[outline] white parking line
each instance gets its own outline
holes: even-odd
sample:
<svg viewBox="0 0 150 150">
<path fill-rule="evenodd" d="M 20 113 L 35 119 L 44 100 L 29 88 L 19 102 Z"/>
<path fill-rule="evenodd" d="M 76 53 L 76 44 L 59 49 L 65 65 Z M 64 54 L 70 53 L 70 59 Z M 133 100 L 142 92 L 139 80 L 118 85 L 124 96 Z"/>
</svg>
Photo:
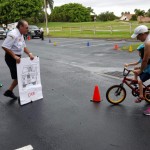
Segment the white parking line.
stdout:
<svg viewBox="0 0 150 150">
<path fill-rule="evenodd" d="M 122 81 L 123 78 L 115 77 L 111 75 L 108 75 L 103 73 L 100 75 L 102 75 L 109 78 L 116 79 Z"/>
<path fill-rule="evenodd" d="M 33 150 L 33 149 L 32 145 L 29 145 L 25 146 L 21 148 L 15 149 L 16 150 Z"/>
</svg>

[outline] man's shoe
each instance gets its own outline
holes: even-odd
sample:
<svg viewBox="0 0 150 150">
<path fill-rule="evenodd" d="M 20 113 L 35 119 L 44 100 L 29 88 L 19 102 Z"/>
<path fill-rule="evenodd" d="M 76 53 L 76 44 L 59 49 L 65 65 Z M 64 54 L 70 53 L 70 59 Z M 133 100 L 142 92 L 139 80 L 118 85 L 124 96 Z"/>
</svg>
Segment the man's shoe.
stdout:
<svg viewBox="0 0 150 150">
<path fill-rule="evenodd" d="M 150 107 L 142 113 L 144 113 L 144 115 L 150 115 Z"/>
<path fill-rule="evenodd" d="M 7 90 L 4 94 L 4 96 L 14 98 L 12 99 L 17 99 L 17 95 L 16 97 L 13 92 L 9 90 Z"/>
</svg>

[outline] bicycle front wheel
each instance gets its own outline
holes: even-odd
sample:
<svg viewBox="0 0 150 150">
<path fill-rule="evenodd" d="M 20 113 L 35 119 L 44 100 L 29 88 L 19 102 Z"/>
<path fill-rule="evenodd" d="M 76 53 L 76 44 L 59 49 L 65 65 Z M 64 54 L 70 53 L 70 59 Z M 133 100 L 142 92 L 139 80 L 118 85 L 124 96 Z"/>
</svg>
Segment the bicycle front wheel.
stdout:
<svg viewBox="0 0 150 150">
<path fill-rule="evenodd" d="M 126 97 L 126 90 L 124 89 L 125 88 L 119 85 L 115 85 L 111 87 L 107 90 L 106 95 L 106 97 L 108 101 L 109 102 L 116 105 L 122 102 Z"/>
<path fill-rule="evenodd" d="M 145 101 L 149 103 L 150 103 L 150 86 L 149 84 L 145 90 L 144 88 L 144 93 Z"/>
</svg>

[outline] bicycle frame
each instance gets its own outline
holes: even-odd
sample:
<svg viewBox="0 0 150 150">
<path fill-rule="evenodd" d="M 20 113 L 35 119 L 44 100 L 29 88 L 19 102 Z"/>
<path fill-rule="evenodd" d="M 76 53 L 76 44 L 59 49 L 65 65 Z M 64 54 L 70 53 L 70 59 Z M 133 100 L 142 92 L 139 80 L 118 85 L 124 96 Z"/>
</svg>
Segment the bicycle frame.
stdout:
<svg viewBox="0 0 150 150">
<path fill-rule="evenodd" d="M 135 80 L 125 77 L 124 78 L 122 81 L 122 84 L 126 84 L 131 90 L 138 94 L 139 94 L 139 92 L 138 88 L 135 88 L 135 85 L 133 88 L 133 84 L 130 83 Z M 134 83 L 137 84 L 139 83 Z"/>
<path fill-rule="evenodd" d="M 125 68 L 124 69 L 123 73 L 124 77 L 121 84 L 122 87 L 124 83 L 125 84 L 134 92 L 138 95 L 139 95 L 139 89 L 136 85 L 138 84 L 138 81 L 127 77 L 132 70 L 129 70 Z M 148 87 L 143 84 L 144 88 L 143 89 L 147 88 Z M 124 72 L 127 71 L 127 73 Z M 132 83 L 133 82 L 135 83 Z"/>
</svg>

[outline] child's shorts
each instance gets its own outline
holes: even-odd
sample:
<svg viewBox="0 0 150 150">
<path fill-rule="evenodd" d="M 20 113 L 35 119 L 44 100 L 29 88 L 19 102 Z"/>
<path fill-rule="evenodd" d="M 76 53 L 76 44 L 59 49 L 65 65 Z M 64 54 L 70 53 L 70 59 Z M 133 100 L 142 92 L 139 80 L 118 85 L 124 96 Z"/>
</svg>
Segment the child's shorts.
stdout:
<svg viewBox="0 0 150 150">
<path fill-rule="evenodd" d="M 150 74 L 148 73 L 142 72 L 139 76 L 142 82 L 144 82 L 150 79 Z"/>
</svg>

